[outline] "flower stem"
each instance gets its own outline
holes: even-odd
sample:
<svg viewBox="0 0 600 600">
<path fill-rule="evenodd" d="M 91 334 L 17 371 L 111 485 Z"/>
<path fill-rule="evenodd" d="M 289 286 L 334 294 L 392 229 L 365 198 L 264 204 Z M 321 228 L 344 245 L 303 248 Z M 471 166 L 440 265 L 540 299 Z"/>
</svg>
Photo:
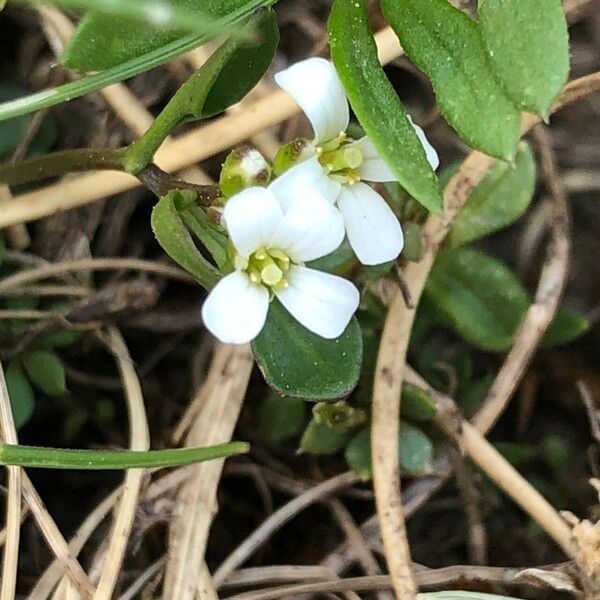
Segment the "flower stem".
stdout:
<svg viewBox="0 0 600 600">
<path fill-rule="evenodd" d="M 53 448 L 5 444 L 0 445 L 0 465 L 15 465 L 25 467 L 61 469 L 108 470 L 135 468 L 157 468 L 181 466 L 248 452 L 249 446 L 246 442 L 232 442 L 212 446 L 145 451 L 121 450 L 86 450 Z"/>
<path fill-rule="evenodd" d="M 66 150 L 35 157 L 14 163 L 0 164 L 0 183 L 11 185 L 26 183 L 60 175 L 69 172 L 95 170 L 123 170 L 123 149 L 112 150 L 108 149 L 93 149 L 87 148 Z"/>
</svg>

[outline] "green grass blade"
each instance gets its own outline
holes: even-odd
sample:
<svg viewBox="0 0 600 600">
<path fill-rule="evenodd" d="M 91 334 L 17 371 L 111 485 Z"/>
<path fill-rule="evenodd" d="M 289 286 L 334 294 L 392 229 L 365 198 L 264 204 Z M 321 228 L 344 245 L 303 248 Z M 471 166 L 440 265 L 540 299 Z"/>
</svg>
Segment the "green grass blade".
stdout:
<svg viewBox="0 0 600 600">
<path fill-rule="evenodd" d="M 46 90 L 39 92 L 11 101 L 0 103 L 0 121 L 27 114 L 71 100 L 121 81 L 158 66 L 205 43 L 214 37 L 216 33 L 188 35 L 165 46 L 132 60 L 121 64 L 116 67 Z M 245 7 L 213 22 L 214 31 L 223 31 L 247 17 L 258 8 L 272 5 L 278 0 L 251 0 Z"/>
</svg>

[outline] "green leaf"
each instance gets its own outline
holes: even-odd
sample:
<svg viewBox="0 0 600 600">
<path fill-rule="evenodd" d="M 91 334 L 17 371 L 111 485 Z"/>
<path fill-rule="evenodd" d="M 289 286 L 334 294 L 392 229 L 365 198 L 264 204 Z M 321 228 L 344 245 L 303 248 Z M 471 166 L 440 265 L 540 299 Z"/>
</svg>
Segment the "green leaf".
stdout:
<svg viewBox="0 0 600 600">
<path fill-rule="evenodd" d="M 426 473 L 430 470 L 433 456 L 433 445 L 430 439 L 419 429 L 407 423 L 402 423 L 400 428 L 399 451 L 400 463 L 404 471 L 412 475 L 418 475 Z"/>
<path fill-rule="evenodd" d="M 328 24 L 332 58 L 344 86 L 351 105 L 361 125 L 404 188 L 423 205 L 433 211 L 441 211 L 442 199 L 436 176 L 427 159 L 425 152 L 401 102 L 379 63 L 376 47 L 368 21 L 365 0 L 335 0 Z"/>
<path fill-rule="evenodd" d="M 256 22 L 255 39 L 245 42 L 237 40 L 236 50 L 221 70 L 218 77 L 211 87 L 203 106 L 201 116 L 205 118 L 218 114 L 239 101 L 251 90 L 267 71 L 274 57 L 279 41 L 279 31 L 276 17 L 274 11 L 268 10 Z"/>
<path fill-rule="evenodd" d="M 206 214 L 203 209 L 190 203 L 184 204 L 185 198 L 182 196 L 175 196 L 175 204 L 180 217 L 185 225 L 195 234 L 214 259 L 220 271 L 226 273 L 232 271 L 233 267 L 227 252 L 229 241 L 226 235 L 217 230 L 215 224 L 211 223 L 209 218 Z"/>
<path fill-rule="evenodd" d="M 450 124 L 469 145 L 490 155 L 509 160 L 514 156 L 519 138 L 520 114 L 494 75 L 488 57 L 488 52 L 482 40 L 478 24 L 462 11 L 454 7 L 446 0 L 382 0 L 381 4 L 386 18 L 398 36 L 407 55 L 431 80 L 442 113 Z"/>
<path fill-rule="evenodd" d="M 140 22 L 139 18 L 112 15 L 101 12 L 88 12 L 80 22 L 61 58 L 61 62 L 66 66 L 82 71 L 99 71 L 110 68 L 158 49 L 181 38 L 184 31 L 162 26 L 153 27 Z M 167 0 L 174 12 L 196 15 L 196 19 L 189 19 L 190 23 L 195 23 L 197 27 L 204 27 L 203 35 L 214 37 L 218 33 L 226 30 L 226 24 L 219 21 L 226 17 L 243 11 L 247 14 L 259 6 L 263 6 L 268 3 L 244 0 L 204 0 L 200 3 L 195 0 Z M 136 3 L 128 0 L 134 12 Z"/>
<path fill-rule="evenodd" d="M 35 397 L 34 392 L 27 378 L 18 361 L 12 361 L 8 366 L 5 374 L 6 382 L 12 409 L 14 422 L 17 429 L 21 427 L 29 421 L 34 410 L 35 404 Z"/>
<path fill-rule="evenodd" d="M 275 393 L 271 393 L 262 400 L 260 411 L 260 422 L 261 432 L 270 443 L 275 444 L 293 436 L 299 432 L 305 422 L 306 416 L 306 407 L 304 401 L 296 398 L 282 397 Z"/>
<path fill-rule="evenodd" d="M 345 450 L 345 458 L 348 465 L 354 472 L 359 477 L 364 480 L 369 480 L 372 476 L 371 452 L 370 439 L 370 428 L 368 427 L 363 429 L 352 438 Z"/>
<path fill-rule="evenodd" d="M 400 427 L 399 442 L 399 459 L 403 472 L 410 475 L 420 475 L 426 473 L 430 470 L 433 456 L 433 445 L 431 441 L 421 430 L 406 422 L 402 422 Z M 345 456 L 348 464 L 358 476 L 364 479 L 372 478 L 370 428 L 365 428 L 356 435 L 347 446 Z"/>
<path fill-rule="evenodd" d="M 343 334 L 337 339 L 325 339 L 307 330 L 287 312 L 278 300 L 274 299 L 271 304 L 265 326 L 260 334 L 252 343 L 254 355 L 260 369 L 268 384 L 278 392 L 285 395 L 313 400 L 335 399 L 348 395 L 357 384 L 360 373 L 362 357 L 362 341 L 360 329 L 357 320 L 353 317 Z"/>
<path fill-rule="evenodd" d="M 81 333 L 72 329 L 60 329 L 44 334 L 37 338 L 36 344 L 45 349 L 59 348 L 71 345 L 81 337 Z"/>
<path fill-rule="evenodd" d="M 300 443 L 300 449 L 304 452 L 319 455 L 330 455 L 340 452 L 346 445 L 353 435 L 352 431 L 347 430 L 343 431 L 330 429 L 325 424 L 318 424 L 312 419 L 308 425 L 304 433 Z"/>
<path fill-rule="evenodd" d="M 156 468 L 180 466 L 248 452 L 248 444 L 241 442 L 231 442 L 213 446 L 146 451 L 124 450 L 88 450 L 53 448 L 4 444 L 0 445 L 0 465 L 17 465 L 27 467 L 61 469 L 106 470 L 137 468 Z"/>
<path fill-rule="evenodd" d="M 402 387 L 401 410 L 402 416 L 412 421 L 429 421 L 434 418 L 437 412 L 437 407 L 430 394 L 421 388 L 404 382 Z"/>
<path fill-rule="evenodd" d="M 178 90 L 142 137 L 135 141 L 125 150 L 124 168 L 131 173 L 137 173 L 151 162 L 156 151 L 175 128 L 183 123 L 211 116 L 241 99 L 260 79 L 268 67 L 274 55 L 278 41 L 278 29 L 274 13 L 267 11 L 251 21 L 258 29 L 259 42 L 244 42 L 238 38 L 230 38 L 217 49 L 210 57 Z"/>
<path fill-rule="evenodd" d="M 315 269 L 334 273 L 342 271 L 347 267 L 358 261 L 346 237 L 338 248 L 329 254 L 318 259 L 308 262 L 307 266 Z"/>
<path fill-rule="evenodd" d="M 586 332 L 589 327 L 589 321 L 582 315 L 576 312 L 564 309 L 560 309 L 546 331 L 544 336 L 541 342 L 541 346 L 546 348 L 565 344 L 577 338 Z"/>
<path fill-rule="evenodd" d="M 486 176 L 472 191 L 454 221 L 448 239 L 449 245 L 455 247 L 477 239 L 510 225 L 523 214 L 532 200 L 535 187 L 536 173 L 535 159 L 527 143 L 521 143 L 513 165 L 499 161 L 494 164 Z"/>
<path fill-rule="evenodd" d="M 51 396 L 59 396 L 67 392 L 65 377 L 65 372 L 63 364 L 59 357 L 53 352 L 42 350 L 34 350 L 24 355 L 23 360 L 24 366 L 31 381 L 43 392 Z"/>
<path fill-rule="evenodd" d="M 502 262 L 484 253 L 466 247 L 440 251 L 425 287 L 427 296 L 458 333 L 468 341 L 481 348 L 493 351 L 503 351 L 510 347 L 514 335 L 530 303 L 529 297 L 516 275 Z"/>
<path fill-rule="evenodd" d="M 561 0 L 482 0 L 478 6 L 479 22 L 490 60 L 508 95 L 522 108 L 547 117 L 552 102 L 565 84 L 569 73 L 569 54 L 567 25 Z"/>
<path fill-rule="evenodd" d="M 175 205 L 175 201 L 193 201 L 195 193 L 185 190 L 174 190 L 160 199 L 153 209 L 151 217 L 151 225 L 155 236 L 160 244 L 170 257 L 181 266 L 196 277 L 201 285 L 208 289 L 215 285 L 220 278 L 220 273 L 202 255 L 196 246 L 190 234 L 183 223 Z"/>
<path fill-rule="evenodd" d="M 189 35 L 182 38 L 121 63 L 117 64 L 109 69 L 68 83 L 19 98 L 11 101 L 0 103 L 0 121 L 27 114 L 71 100 L 129 78 L 160 65 L 209 41 L 215 35 Z M 272 0 L 248 0 L 242 8 L 225 16 L 216 23 L 214 28 L 223 30 L 231 25 L 245 19 L 253 13 L 255 9 L 272 4 Z M 92 43 L 89 48 L 99 48 Z M 115 43 L 119 43 L 118 38 Z"/>
</svg>

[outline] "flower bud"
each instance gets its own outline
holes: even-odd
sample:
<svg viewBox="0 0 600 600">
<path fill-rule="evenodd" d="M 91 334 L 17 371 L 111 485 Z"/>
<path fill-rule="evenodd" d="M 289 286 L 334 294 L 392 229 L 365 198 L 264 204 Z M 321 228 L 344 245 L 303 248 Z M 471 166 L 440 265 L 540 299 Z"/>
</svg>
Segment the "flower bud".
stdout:
<svg viewBox="0 0 600 600">
<path fill-rule="evenodd" d="M 330 429 L 336 431 L 343 431 L 354 427 L 365 421 L 366 416 L 363 410 L 355 408 L 343 400 L 332 403 L 320 402 L 313 407 L 313 414 L 315 422 L 320 425 L 324 425 Z"/>
<path fill-rule="evenodd" d="M 278 176 L 282 174 L 296 164 L 310 158 L 315 152 L 314 147 L 310 141 L 305 138 L 297 138 L 281 147 L 277 153 L 273 161 L 273 171 Z"/>
<path fill-rule="evenodd" d="M 243 147 L 235 149 L 228 155 L 222 167 L 219 182 L 223 195 L 228 198 L 246 188 L 253 186 L 264 186 L 268 184 L 271 176 L 271 167 L 259 151 L 249 146 L 243 146 Z"/>
</svg>

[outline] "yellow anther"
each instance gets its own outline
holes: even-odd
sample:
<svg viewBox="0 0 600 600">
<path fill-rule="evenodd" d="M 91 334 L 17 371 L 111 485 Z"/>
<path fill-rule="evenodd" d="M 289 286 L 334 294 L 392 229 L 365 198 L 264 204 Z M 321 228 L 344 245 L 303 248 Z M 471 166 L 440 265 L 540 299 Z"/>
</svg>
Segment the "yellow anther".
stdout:
<svg viewBox="0 0 600 600">
<path fill-rule="evenodd" d="M 258 260 L 265 260 L 267 257 L 267 253 L 265 249 L 261 248 L 254 253 L 254 257 Z"/>
<path fill-rule="evenodd" d="M 262 280 L 266 285 L 271 286 L 277 285 L 281 280 L 283 276 L 283 272 L 278 266 L 272 263 L 265 266 L 261 271 L 261 276 Z"/>
</svg>

